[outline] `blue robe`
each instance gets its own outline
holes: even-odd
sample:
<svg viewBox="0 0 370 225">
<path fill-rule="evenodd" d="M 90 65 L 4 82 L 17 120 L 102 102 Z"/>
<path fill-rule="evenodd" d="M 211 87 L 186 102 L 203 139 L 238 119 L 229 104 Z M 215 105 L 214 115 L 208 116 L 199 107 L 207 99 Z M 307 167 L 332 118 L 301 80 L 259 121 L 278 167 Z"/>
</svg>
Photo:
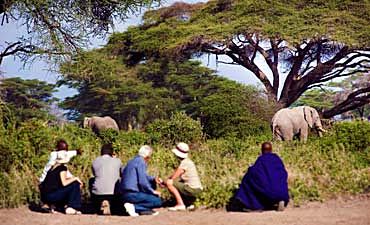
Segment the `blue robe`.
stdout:
<svg viewBox="0 0 370 225">
<path fill-rule="evenodd" d="M 287 178 L 287 173 L 281 159 L 275 153 L 265 153 L 258 157 L 258 158 L 253 166 L 249 167 L 247 172 L 243 178 L 235 197 L 243 204 L 245 208 L 255 210 L 261 210 L 270 209 L 280 201 L 284 201 L 286 205 L 289 201 Z"/>
</svg>

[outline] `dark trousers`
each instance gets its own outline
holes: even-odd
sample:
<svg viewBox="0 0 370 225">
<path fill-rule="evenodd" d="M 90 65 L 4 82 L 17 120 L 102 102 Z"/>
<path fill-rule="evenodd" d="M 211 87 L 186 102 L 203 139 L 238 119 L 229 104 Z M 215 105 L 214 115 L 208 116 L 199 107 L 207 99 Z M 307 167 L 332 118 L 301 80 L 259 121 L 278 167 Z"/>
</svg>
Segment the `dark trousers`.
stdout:
<svg viewBox="0 0 370 225">
<path fill-rule="evenodd" d="M 154 208 L 158 208 L 161 207 L 162 203 L 161 199 L 158 196 L 141 192 L 127 192 L 122 195 L 122 201 L 134 204 L 136 213 L 137 212 L 141 212 L 150 211 Z"/>
<path fill-rule="evenodd" d="M 45 203 L 58 205 L 66 205 L 75 209 L 80 209 L 81 207 L 81 199 L 80 186 L 79 182 L 76 181 L 62 188 L 50 193 L 46 193 L 43 195 L 43 199 Z"/>
<path fill-rule="evenodd" d="M 109 201 L 111 213 L 114 214 L 120 214 L 120 213 L 123 209 L 121 206 L 121 200 L 119 195 L 96 195 L 92 193 L 91 194 L 91 198 L 93 206 L 95 212 L 100 212 L 100 207 L 102 202 L 105 200 Z"/>
</svg>

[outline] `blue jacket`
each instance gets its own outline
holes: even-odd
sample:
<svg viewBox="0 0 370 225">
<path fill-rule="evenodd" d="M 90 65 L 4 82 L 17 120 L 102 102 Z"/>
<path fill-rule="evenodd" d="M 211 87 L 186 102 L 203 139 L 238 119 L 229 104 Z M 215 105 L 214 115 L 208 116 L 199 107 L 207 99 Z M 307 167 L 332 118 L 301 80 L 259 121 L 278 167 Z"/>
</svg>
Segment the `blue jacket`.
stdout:
<svg viewBox="0 0 370 225">
<path fill-rule="evenodd" d="M 129 192 L 142 192 L 150 194 L 154 194 L 154 190 L 152 185 L 154 182 L 155 178 L 151 176 L 150 176 L 146 173 L 147 167 L 143 157 L 137 155 L 131 160 L 130 160 L 122 171 L 121 178 L 120 186 L 120 190 L 122 193 Z"/>
</svg>

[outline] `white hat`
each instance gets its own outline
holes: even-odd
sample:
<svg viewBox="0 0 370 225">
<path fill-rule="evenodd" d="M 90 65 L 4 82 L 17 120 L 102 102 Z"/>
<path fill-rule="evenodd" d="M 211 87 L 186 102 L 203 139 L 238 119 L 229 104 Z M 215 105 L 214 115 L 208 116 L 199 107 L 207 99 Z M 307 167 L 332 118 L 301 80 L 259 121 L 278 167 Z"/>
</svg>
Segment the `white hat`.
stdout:
<svg viewBox="0 0 370 225">
<path fill-rule="evenodd" d="M 138 155 L 144 158 L 149 157 L 152 153 L 152 148 L 148 145 L 143 145 L 139 150 Z"/>
<path fill-rule="evenodd" d="M 188 157 L 189 148 L 188 144 L 184 143 L 185 142 L 181 142 L 176 145 L 176 148 L 172 149 L 172 152 L 177 156 L 181 158 L 183 158 L 183 159 Z"/>
<path fill-rule="evenodd" d="M 71 158 L 69 154 L 68 155 L 68 151 L 64 150 L 59 150 L 61 151 L 57 151 L 56 163 L 63 164 L 67 163 L 69 162 Z"/>
</svg>

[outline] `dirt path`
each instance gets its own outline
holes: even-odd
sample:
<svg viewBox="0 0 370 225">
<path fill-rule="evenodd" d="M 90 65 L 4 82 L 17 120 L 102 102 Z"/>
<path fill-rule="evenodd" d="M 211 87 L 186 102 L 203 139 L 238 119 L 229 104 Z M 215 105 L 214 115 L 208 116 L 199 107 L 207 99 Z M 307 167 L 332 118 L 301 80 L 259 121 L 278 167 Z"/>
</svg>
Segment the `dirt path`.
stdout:
<svg viewBox="0 0 370 225">
<path fill-rule="evenodd" d="M 260 213 L 232 213 L 221 210 L 199 210 L 192 212 L 169 212 L 164 209 L 160 209 L 160 214 L 156 216 L 142 216 L 135 218 L 124 216 L 108 216 L 88 215 L 70 216 L 62 214 L 46 214 L 34 212 L 25 207 L 14 209 L 0 209 L 0 225 L 42 225 L 46 224 L 51 225 L 106 225 L 123 225 L 127 224 L 144 225 L 160 224 L 167 225 L 182 224 L 207 225 L 205 224 L 216 225 L 222 224 L 229 225 L 245 224 L 258 225 L 284 225 L 288 224 L 305 225 L 329 225 L 333 224 L 358 225 L 370 225 L 370 195 L 352 198 L 332 200 L 324 203 L 311 203 L 299 208 L 288 208 L 282 212 L 277 212 L 273 211 Z"/>
</svg>

